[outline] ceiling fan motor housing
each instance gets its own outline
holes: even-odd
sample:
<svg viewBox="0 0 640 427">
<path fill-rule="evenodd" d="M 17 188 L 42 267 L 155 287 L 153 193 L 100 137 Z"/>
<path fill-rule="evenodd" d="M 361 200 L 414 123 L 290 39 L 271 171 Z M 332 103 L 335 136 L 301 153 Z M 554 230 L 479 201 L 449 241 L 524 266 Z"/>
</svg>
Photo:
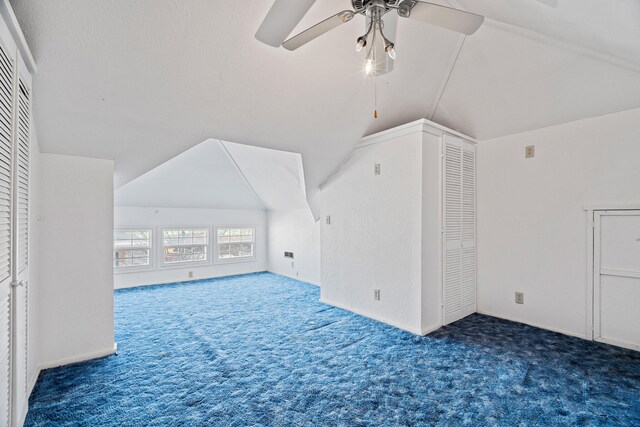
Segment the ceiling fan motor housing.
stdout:
<svg viewBox="0 0 640 427">
<path fill-rule="evenodd" d="M 370 4 L 375 2 L 372 0 L 351 0 L 353 8 L 357 11 L 359 10 L 366 9 Z M 390 5 L 396 5 L 401 0 L 382 0 L 385 4 Z"/>
</svg>

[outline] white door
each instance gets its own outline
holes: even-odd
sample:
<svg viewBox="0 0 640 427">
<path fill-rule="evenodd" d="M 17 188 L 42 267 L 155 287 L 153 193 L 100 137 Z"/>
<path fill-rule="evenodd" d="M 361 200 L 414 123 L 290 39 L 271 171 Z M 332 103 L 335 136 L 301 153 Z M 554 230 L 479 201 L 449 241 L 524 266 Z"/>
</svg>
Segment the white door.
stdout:
<svg viewBox="0 0 640 427">
<path fill-rule="evenodd" d="M 14 117 L 14 137 L 13 234 L 13 244 L 12 275 L 14 279 L 13 306 L 14 317 L 13 352 L 13 402 L 14 426 L 20 425 L 23 417 L 28 408 L 28 317 L 28 281 L 29 193 L 29 169 L 31 118 L 31 77 L 22 61 L 18 59 Z"/>
<path fill-rule="evenodd" d="M 12 389 L 12 334 L 14 329 L 12 307 L 12 285 L 13 281 L 12 270 L 12 236 L 13 202 L 12 198 L 13 178 L 13 118 L 15 103 L 15 66 L 14 55 L 16 50 L 6 25 L 0 19 L 0 426 L 4 427 L 12 424 L 12 406 L 14 405 Z"/>
<path fill-rule="evenodd" d="M 448 324 L 458 320 L 476 311 L 476 215 L 475 172 L 475 146 L 459 138 L 443 136 L 443 218 L 444 222 L 443 257 L 443 324 Z"/>
<path fill-rule="evenodd" d="M 594 312 L 594 340 L 633 349 L 640 350 L 640 211 L 594 211 Z"/>
</svg>

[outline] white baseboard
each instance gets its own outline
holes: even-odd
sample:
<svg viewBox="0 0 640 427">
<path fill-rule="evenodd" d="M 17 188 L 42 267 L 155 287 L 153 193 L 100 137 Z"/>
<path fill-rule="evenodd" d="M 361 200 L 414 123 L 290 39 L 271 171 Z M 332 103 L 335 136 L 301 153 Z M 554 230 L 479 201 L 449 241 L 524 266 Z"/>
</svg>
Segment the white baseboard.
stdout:
<svg viewBox="0 0 640 427">
<path fill-rule="evenodd" d="M 283 273 L 279 273 L 276 271 L 267 270 L 267 273 L 275 274 L 277 276 L 282 276 L 287 277 L 290 279 L 296 280 L 300 282 L 308 283 L 308 284 L 320 287 L 320 283 L 317 283 L 312 280 L 308 280 L 303 277 L 294 277 L 288 274 Z"/>
<path fill-rule="evenodd" d="M 150 283 L 138 283 L 119 285 L 114 282 L 114 290 L 119 290 L 143 287 L 179 284 L 185 284 L 203 281 L 211 279 L 226 278 L 249 275 L 267 272 L 266 270 L 262 269 L 257 269 L 259 270 L 235 274 L 207 275 L 202 277 L 171 280 L 154 281 Z M 134 272 L 132 273 L 119 273 L 122 274 L 137 274 Z"/>
<path fill-rule="evenodd" d="M 509 317 L 497 314 L 482 310 L 479 310 L 478 313 L 481 314 L 506 320 L 514 322 L 519 323 L 525 324 L 537 328 L 544 329 L 559 333 L 565 335 L 575 337 L 586 340 L 592 340 L 584 334 L 580 334 L 573 332 L 551 327 L 548 326 Z"/>
<path fill-rule="evenodd" d="M 391 320 L 379 315 L 374 314 L 339 303 L 328 300 L 324 298 L 320 298 L 320 302 L 350 311 L 356 314 L 381 322 L 395 327 L 412 333 L 418 335 L 425 335 L 421 329 L 414 328 L 405 324 Z"/>
<path fill-rule="evenodd" d="M 112 348 L 86 354 L 65 358 L 57 361 L 49 362 L 40 365 L 38 369 L 43 370 L 53 368 L 76 363 L 82 362 L 107 356 L 117 353 L 117 343 L 114 343 Z"/>
<path fill-rule="evenodd" d="M 432 325 L 425 327 L 423 327 L 421 331 L 421 335 L 425 336 L 440 329 L 443 326 L 440 324 L 435 324 L 437 325 Z"/>
</svg>

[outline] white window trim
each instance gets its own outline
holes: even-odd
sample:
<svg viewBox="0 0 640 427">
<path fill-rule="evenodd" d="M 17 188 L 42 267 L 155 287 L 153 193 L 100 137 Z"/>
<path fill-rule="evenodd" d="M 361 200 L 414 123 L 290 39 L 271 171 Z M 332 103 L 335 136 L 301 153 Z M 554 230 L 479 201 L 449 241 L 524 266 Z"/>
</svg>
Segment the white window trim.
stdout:
<svg viewBox="0 0 640 427">
<path fill-rule="evenodd" d="M 213 254 L 212 247 L 212 227 L 209 225 L 180 225 L 178 226 L 158 226 L 158 238 L 159 240 L 157 253 L 160 269 L 175 269 L 198 266 L 208 266 L 212 265 L 212 258 Z M 182 229 L 204 229 L 208 230 L 207 242 L 205 246 L 207 247 L 207 260 L 203 261 L 195 261 L 172 263 L 164 263 L 164 230 L 180 230 Z M 193 246 L 191 245 L 182 245 L 185 246 Z"/>
<path fill-rule="evenodd" d="M 212 245 L 214 249 L 214 264 L 227 264 L 236 263 L 255 262 L 257 258 L 257 237 L 256 232 L 257 228 L 256 225 L 245 225 L 232 224 L 228 225 L 216 225 L 213 227 L 212 240 Z M 249 257 L 243 257 L 228 259 L 219 259 L 219 249 L 217 240 L 218 230 L 220 229 L 224 229 L 227 228 L 253 228 L 253 256 Z"/>
<path fill-rule="evenodd" d="M 119 267 L 113 266 L 114 274 L 122 274 L 151 271 L 155 270 L 156 237 L 157 233 L 155 227 L 143 226 L 135 227 L 137 226 L 128 226 L 124 227 L 114 227 L 114 232 L 147 231 L 151 231 L 151 245 L 149 255 L 149 265 L 143 266 Z M 115 251 L 115 246 L 113 243 L 112 254 L 112 258 Z M 112 239 L 112 241 L 116 239 Z M 113 258 L 112 263 L 113 265 Z"/>
</svg>

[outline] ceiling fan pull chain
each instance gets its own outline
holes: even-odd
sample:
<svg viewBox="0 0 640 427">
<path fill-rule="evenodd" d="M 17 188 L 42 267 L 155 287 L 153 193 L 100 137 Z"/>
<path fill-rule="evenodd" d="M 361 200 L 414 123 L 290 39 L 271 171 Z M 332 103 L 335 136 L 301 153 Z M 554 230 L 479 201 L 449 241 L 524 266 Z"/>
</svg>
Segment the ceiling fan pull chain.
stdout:
<svg viewBox="0 0 640 427">
<path fill-rule="evenodd" d="M 375 65 L 374 76 L 373 74 L 374 82 L 374 119 L 378 119 L 377 102 L 377 89 L 378 65 L 377 61 L 378 59 L 376 55 L 375 44 L 376 36 L 375 29 L 374 31 L 372 45 L 371 50 L 372 48 L 373 62 Z M 379 18 L 376 24 L 379 28 L 380 22 Z"/>
<path fill-rule="evenodd" d="M 377 76 L 378 75 L 374 76 L 374 118 L 376 119 L 378 118 L 377 103 Z"/>
</svg>

